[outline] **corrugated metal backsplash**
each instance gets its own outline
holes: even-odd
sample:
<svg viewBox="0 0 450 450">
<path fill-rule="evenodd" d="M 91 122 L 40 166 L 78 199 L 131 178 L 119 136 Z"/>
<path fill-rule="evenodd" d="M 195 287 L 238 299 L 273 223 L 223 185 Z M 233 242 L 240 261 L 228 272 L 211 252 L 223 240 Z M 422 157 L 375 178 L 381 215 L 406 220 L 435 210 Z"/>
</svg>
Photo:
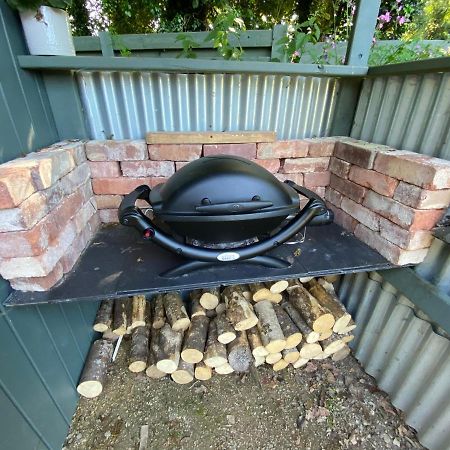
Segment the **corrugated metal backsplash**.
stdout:
<svg viewBox="0 0 450 450">
<path fill-rule="evenodd" d="M 364 81 L 351 133 L 352 137 L 368 141 L 390 145 L 395 148 L 413 151 L 450 160 L 450 73 L 428 73 L 430 74 L 368 78 Z"/>
<path fill-rule="evenodd" d="M 84 108 L 92 139 L 114 139 L 143 138 L 147 131 L 211 131 L 260 130 L 276 130 L 278 139 L 288 139 L 321 136 L 328 136 L 333 116 L 338 80 L 330 78 L 291 76 L 226 74 L 197 74 L 134 72 L 79 72 L 78 78 Z"/>
<path fill-rule="evenodd" d="M 435 332 L 429 322 L 422 317 L 420 311 L 415 310 L 414 305 L 391 285 L 383 281 L 377 273 L 363 273 L 343 276 L 339 290 L 340 297 L 359 325 L 355 330 L 355 339 L 352 344 L 355 355 L 368 373 L 376 378 L 380 388 L 390 394 L 393 404 L 404 411 L 407 423 L 417 430 L 420 441 L 427 447 L 434 450 L 446 450 L 450 449 L 450 352 L 450 340 Z"/>
</svg>

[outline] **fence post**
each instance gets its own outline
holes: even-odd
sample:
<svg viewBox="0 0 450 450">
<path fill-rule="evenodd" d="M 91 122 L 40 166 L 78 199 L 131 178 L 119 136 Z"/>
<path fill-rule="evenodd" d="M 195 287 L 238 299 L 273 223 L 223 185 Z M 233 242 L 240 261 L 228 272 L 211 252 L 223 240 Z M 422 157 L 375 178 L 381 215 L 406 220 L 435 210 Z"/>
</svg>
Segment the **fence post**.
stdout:
<svg viewBox="0 0 450 450">
<path fill-rule="evenodd" d="M 101 46 L 102 56 L 106 57 L 110 57 L 115 56 L 114 53 L 112 38 L 110 33 L 109 32 L 101 31 L 103 32 L 99 32 L 100 46 Z"/>
<path fill-rule="evenodd" d="M 284 52 L 283 45 L 277 43 L 280 39 L 286 35 L 287 31 L 287 25 L 283 24 L 278 24 L 274 26 L 272 36 L 271 57 L 271 61 L 278 60 L 281 62 L 286 62 L 287 58 Z"/>
</svg>

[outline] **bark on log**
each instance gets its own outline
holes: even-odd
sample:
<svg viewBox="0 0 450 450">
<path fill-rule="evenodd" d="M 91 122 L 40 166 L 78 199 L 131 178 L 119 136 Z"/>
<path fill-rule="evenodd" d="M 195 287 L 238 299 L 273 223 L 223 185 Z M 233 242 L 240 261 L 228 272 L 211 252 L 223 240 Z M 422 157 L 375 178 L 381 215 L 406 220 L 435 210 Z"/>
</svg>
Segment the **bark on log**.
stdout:
<svg viewBox="0 0 450 450">
<path fill-rule="evenodd" d="M 300 357 L 306 359 L 311 359 L 317 356 L 318 355 L 323 353 L 323 351 L 321 345 L 317 343 L 302 343 L 298 346 L 299 354 L 300 352 Z"/>
<path fill-rule="evenodd" d="M 102 339 L 108 340 L 112 342 L 116 342 L 119 338 L 119 337 L 117 334 L 113 333 L 111 329 L 107 329 L 102 335 Z"/>
<path fill-rule="evenodd" d="M 228 286 L 222 293 L 224 301 L 226 305 L 226 316 L 236 331 L 243 331 L 253 327 L 259 321 L 255 314 L 252 307 L 242 294 L 242 289 L 238 286 Z"/>
<path fill-rule="evenodd" d="M 119 336 L 127 334 L 128 328 L 130 324 L 131 306 L 131 300 L 127 297 L 123 297 L 125 298 L 116 299 L 114 303 L 114 311 L 113 326 L 112 331 Z"/>
<path fill-rule="evenodd" d="M 303 286 L 299 286 L 289 291 L 289 300 L 297 309 L 310 327 L 317 332 L 322 333 L 332 329 L 335 322 L 333 315 L 326 310 Z"/>
<path fill-rule="evenodd" d="M 334 291 L 333 285 L 322 279 L 320 283 L 314 279 L 306 284 L 309 291 L 325 309 L 329 311 L 334 316 L 335 320 L 333 327 L 333 332 L 340 332 L 349 325 L 352 319 L 350 314 L 346 310 L 344 306 L 340 301 Z"/>
<path fill-rule="evenodd" d="M 160 329 L 151 328 L 150 337 L 149 353 L 148 356 L 146 374 L 149 377 L 153 379 L 159 379 L 167 375 L 166 373 L 159 370 L 156 365 L 158 360 L 162 359 L 159 342 Z"/>
<path fill-rule="evenodd" d="M 222 301 L 221 300 L 215 309 L 216 315 L 218 315 L 225 312 L 226 310 L 226 306 L 224 302 Z"/>
<path fill-rule="evenodd" d="M 228 363 L 226 363 L 222 365 L 217 367 L 214 369 L 217 374 L 225 375 L 228 374 L 233 373 L 234 371 L 233 367 Z"/>
<path fill-rule="evenodd" d="M 216 288 L 204 289 L 202 290 L 202 294 L 200 298 L 200 303 L 204 309 L 208 310 L 212 310 L 216 308 L 219 302 L 220 294 L 220 290 L 218 287 L 214 287 Z"/>
<path fill-rule="evenodd" d="M 255 326 L 248 330 L 247 331 L 247 336 L 252 353 L 254 357 L 265 357 L 270 353 L 266 349 L 262 342 L 259 331 L 258 326 Z"/>
<path fill-rule="evenodd" d="M 280 359 L 280 360 L 273 364 L 272 369 L 277 372 L 284 369 L 290 364 L 283 359 Z"/>
<path fill-rule="evenodd" d="M 206 313 L 205 309 L 201 306 L 200 302 L 200 298 L 202 293 L 202 290 L 198 289 L 190 292 L 190 299 L 191 309 L 190 307 L 191 315 L 191 319 L 198 316 L 204 316 L 207 314 Z"/>
<path fill-rule="evenodd" d="M 164 308 L 168 323 L 169 323 L 174 331 L 183 331 L 187 329 L 190 324 L 190 320 L 187 314 L 182 298 L 178 292 L 169 292 L 171 293 L 166 293 L 163 297 Z"/>
<path fill-rule="evenodd" d="M 331 355 L 331 359 L 336 362 L 345 359 L 351 352 L 350 348 L 346 345 L 339 350 Z"/>
<path fill-rule="evenodd" d="M 146 326 L 150 318 L 149 309 L 149 305 L 144 295 L 135 295 L 132 299 L 132 304 L 131 323 L 129 327 L 131 330 L 137 327 L 142 326 Z"/>
<path fill-rule="evenodd" d="M 242 293 L 245 298 L 247 301 L 251 301 L 252 299 L 252 295 L 253 295 L 248 285 L 244 284 L 245 285 L 240 285 L 242 290 Z"/>
<path fill-rule="evenodd" d="M 221 343 L 217 340 L 217 331 L 216 320 L 214 319 L 210 321 L 208 329 L 208 335 L 206 345 L 206 349 L 203 360 L 207 366 L 212 368 L 217 367 L 226 363 L 227 361 L 227 354 L 225 345 Z"/>
<path fill-rule="evenodd" d="M 157 294 L 154 300 L 153 317 L 152 328 L 157 329 L 161 329 L 164 325 L 166 323 L 166 319 L 165 314 L 163 302 L 163 295 L 161 294 Z"/>
<path fill-rule="evenodd" d="M 176 371 L 171 374 L 171 377 L 174 382 L 178 384 L 187 384 L 193 381 L 194 377 L 194 365 L 180 359 L 179 365 Z"/>
<path fill-rule="evenodd" d="M 235 372 L 248 372 L 253 361 L 253 357 L 250 348 L 246 333 L 245 331 L 239 331 L 236 339 L 229 343 L 227 347 L 228 353 L 228 362 Z"/>
<path fill-rule="evenodd" d="M 197 316 L 192 320 L 189 328 L 186 333 L 181 354 L 182 361 L 193 364 L 200 362 L 203 358 L 209 323 L 209 319 L 205 316 Z"/>
<path fill-rule="evenodd" d="M 197 364 L 196 364 L 195 368 L 194 375 L 197 380 L 205 381 L 208 380 L 212 377 L 212 368 L 208 367 L 203 361 Z"/>
<path fill-rule="evenodd" d="M 272 365 L 282 359 L 282 353 L 280 352 L 275 352 L 277 353 L 272 353 L 268 354 L 265 358 L 265 362 L 268 364 Z"/>
<path fill-rule="evenodd" d="M 272 305 L 286 341 L 285 349 L 291 349 L 296 347 L 301 342 L 303 337 L 301 333 L 286 311 L 279 305 Z"/>
<path fill-rule="evenodd" d="M 301 367 L 307 364 L 309 360 L 310 359 L 300 357 L 293 365 L 294 368 L 296 369 Z"/>
<path fill-rule="evenodd" d="M 134 328 L 132 332 L 132 337 L 130 349 L 129 365 L 128 367 L 130 371 L 135 373 L 144 371 L 146 369 L 147 365 L 149 349 L 149 328 L 146 326 L 140 326 Z"/>
<path fill-rule="evenodd" d="M 166 323 L 160 330 L 159 343 L 161 358 L 157 360 L 157 368 L 163 372 L 170 374 L 174 372 L 178 367 L 180 357 L 180 353 L 183 335 L 183 333 L 172 329 L 169 324 Z"/>
<path fill-rule="evenodd" d="M 300 355 L 299 351 L 295 348 L 291 348 L 289 349 L 284 349 L 282 352 L 283 359 L 289 364 L 293 364 L 294 363 L 299 359 Z"/>
<path fill-rule="evenodd" d="M 280 280 L 278 281 L 266 283 L 266 287 L 273 293 L 278 294 L 286 290 L 289 285 L 288 281 L 286 280 Z"/>
<path fill-rule="evenodd" d="M 303 318 L 298 310 L 288 301 L 282 303 L 282 306 L 302 334 L 305 342 L 310 343 L 314 343 L 318 341 L 321 333 L 312 330 L 307 324 Z"/>
<path fill-rule="evenodd" d="M 83 396 L 89 398 L 93 398 L 98 396 L 102 392 L 106 373 L 108 367 L 113 353 L 113 344 L 109 341 L 99 339 L 93 343 L 91 347 L 83 369 L 77 389 L 78 393 Z"/>
<path fill-rule="evenodd" d="M 98 310 L 94 321 L 93 328 L 95 331 L 103 333 L 104 332 L 111 328 L 112 322 L 113 312 L 114 300 L 103 300 Z"/>
<path fill-rule="evenodd" d="M 216 325 L 217 329 L 218 341 L 223 344 L 227 344 L 233 341 L 237 336 L 237 334 L 227 317 L 225 311 L 217 314 L 216 321 Z"/>
<path fill-rule="evenodd" d="M 272 303 L 266 300 L 264 300 L 255 304 L 255 310 L 258 316 L 259 322 L 259 330 L 262 342 L 269 353 L 274 353 L 279 352 L 284 349 L 286 345 L 286 341 L 274 310 Z"/>
</svg>

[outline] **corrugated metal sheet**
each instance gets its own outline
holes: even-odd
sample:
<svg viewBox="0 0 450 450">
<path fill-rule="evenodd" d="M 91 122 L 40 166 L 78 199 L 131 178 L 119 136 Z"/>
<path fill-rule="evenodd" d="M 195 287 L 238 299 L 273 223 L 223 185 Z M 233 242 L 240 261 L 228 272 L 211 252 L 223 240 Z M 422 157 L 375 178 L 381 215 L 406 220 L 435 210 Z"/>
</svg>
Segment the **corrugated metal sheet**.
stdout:
<svg viewBox="0 0 450 450">
<path fill-rule="evenodd" d="M 450 160 L 450 73 L 430 73 L 421 75 L 393 76 L 371 78 L 364 80 L 351 134 L 355 138 L 388 145 L 398 149 L 403 149 L 417 152 Z"/>
<path fill-rule="evenodd" d="M 450 340 L 435 332 L 429 322 L 422 318 L 420 311 L 415 310 L 414 305 L 392 286 L 375 273 L 369 274 L 362 273 L 343 277 L 339 290 L 339 295 L 355 318 L 358 326 L 355 330 L 355 340 L 351 343 L 356 356 L 367 372 L 376 378 L 380 388 L 390 394 L 393 404 L 404 411 L 407 423 L 417 430 L 420 441 L 427 447 L 433 450 L 450 450 L 450 444 L 450 347 Z"/>
<path fill-rule="evenodd" d="M 78 77 L 82 99 L 92 139 L 110 139 L 143 138 L 147 131 L 211 131 L 260 130 L 275 130 L 279 139 L 298 138 L 329 135 L 339 80 L 330 78 L 291 76 L 224 74 L 195 74 L 135 72 L 79 72 Z"/>
</svg>

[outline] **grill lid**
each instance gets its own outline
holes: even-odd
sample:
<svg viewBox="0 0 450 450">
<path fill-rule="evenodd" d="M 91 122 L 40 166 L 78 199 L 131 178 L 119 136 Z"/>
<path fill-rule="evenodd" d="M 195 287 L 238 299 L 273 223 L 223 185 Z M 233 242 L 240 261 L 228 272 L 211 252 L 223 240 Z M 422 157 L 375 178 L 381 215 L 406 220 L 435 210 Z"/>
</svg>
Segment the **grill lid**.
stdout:
<svg viewBox="0 0 450 450">
<path fill-rule="evenodd" d="M 248 160 L 236 156 L 218 155 L 201 158 L 190 163 L 177 172 L 164 184 L 156 186 L 150 193 L 150 201 L 155 215 L 162 220 L 172 222 L 182 221 L 187 222 L 222 221 L 251 220 L 260 218 L 279 217 L 286 217 L 297 212 L 299 208 L 299 198 L 297 193 L 288 185 L 279 181 L 275 176 L 262 167 Z"/>
</svg>

